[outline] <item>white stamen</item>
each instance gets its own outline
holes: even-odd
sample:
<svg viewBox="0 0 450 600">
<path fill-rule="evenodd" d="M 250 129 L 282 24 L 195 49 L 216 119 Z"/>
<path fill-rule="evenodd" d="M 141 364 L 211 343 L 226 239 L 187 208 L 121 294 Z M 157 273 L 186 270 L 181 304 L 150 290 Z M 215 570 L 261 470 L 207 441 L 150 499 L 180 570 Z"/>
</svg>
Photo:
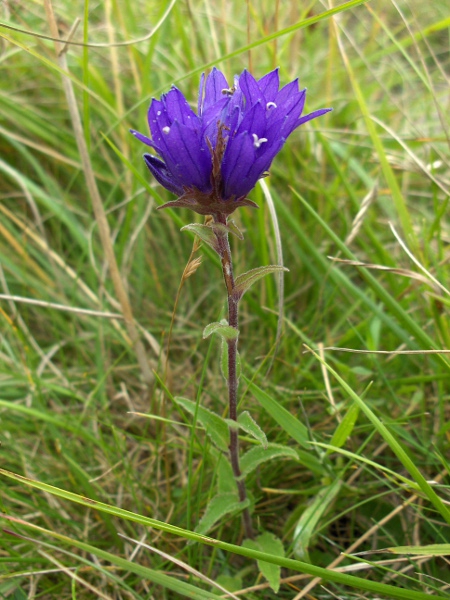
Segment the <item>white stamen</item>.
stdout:
<svg viewBox="0 0 450 600">
<path fill-rule="evenodd" d="M 231 97 L 236 90 L 235 86 L 232 86 L 234 87 L 222 89 L 221 92 L 221 93 L 225 95 L 230 95 Z"/>
<path fill-rule="evenodd" d="M 262 143 L 264 143 L 268 141 L 267 138 L 259 138 L 258 140 L 258 136 L 254 133 L 252 135 L 254 140 L 253 144 L 255 148 L 259 148 L 260 147 Z"/>
<path fill-rule="evenodd" d="M 163 133 L 165 133 L 167 135 L 170 131 L 170 127 L 168 126 L 166 126 L 162 128 Z"/>
<path fill-rule="evenodd" d="M 272 107 L 277 108 L 277 106 L 275 102 L 274 102 L 271 101 L 266 104 L 266 109 L 268 109 Z"/>
</svg>

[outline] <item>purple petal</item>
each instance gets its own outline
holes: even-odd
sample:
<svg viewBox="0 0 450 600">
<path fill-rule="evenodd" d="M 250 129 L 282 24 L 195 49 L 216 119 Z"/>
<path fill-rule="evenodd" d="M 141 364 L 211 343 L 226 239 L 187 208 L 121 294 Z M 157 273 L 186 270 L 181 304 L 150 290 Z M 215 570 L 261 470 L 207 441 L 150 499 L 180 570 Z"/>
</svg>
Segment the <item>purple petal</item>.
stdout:
<svg viewBox="0 0 450 600">
<path fill-rule="evenodd" d="M 206 80 L 205 91 L 205 95 L 203 105 L 203 112 L 209 107 L 217 102 L 224 97 L 223 90 L 229 89 L 229 85 L 223 74 L 218 69 L 214 67 L 210 74 L 208 76 Z"/>
<path fill-rule="evenodd" d="M 222 121 L 229 130 L 231 135 L 236 131 L 242 119 L 243 114 L 244 110 L 244 97 L 241 89 L 237 86 L 236 90 L 231 97 L 222 114 Z"/>
<path fill-rule="evenodd" d="M 222 164 L 222 172 L 224 199 L 230 199 L 233 195 L 236 199 L 246 194 L 241 188 L 241 183 L 246 177 L 251 167 L 255 160 L 255 149 L 251 135 L 247 132 L 244 132 L 228 142 L 225 152 Z"/>
<path fill-rule="evenodd" d="M 294 80 L 282 88 L 278 93 L 274 101 L 280 109 L 284 103 L 289 100 L 290 96 L 297 94 L 299 90 L 298 87 L 298 79 Z"/>
<path fill-rule="evenodd" d="M 167 165 L 177 181 L 182 181 L 184 186 L 195 186 L 202 191 L 207 192 L 211 190 L 210 178 L 212 167 L 212 161 L 210 153 L 202 149 L 200 137 L 187 126 L 175 120 L 166 136 L 166 146 L 174 163 L 172 167 L 166 159 Z"/>
<path fill-rule="evenodd" d="M 177 195 L 181 195 L 183 193 L 183 189 L 173 178 L 171 174 L 168 170 L 164 162 L 156 157 L 149 154 L 144 154 L 144 159 L 147 166 L 153 175 L 161 185 L 170 191 Z"/>
<path fill-rule="evenodd" d="M 246 111 L 254 104 L 259 101 L 265 103 L 264 95 L 261 91 L 254 77 L 245 69 L 239 78 L 239 87 L 242 91 L 247 101 L 246 106 Z"/>
<path fill-rule="evenodd" d="M 167 114 L 162 102 L 155 99 L 153 99 L 151 104 L 147 115 L 148 119 L 149 126 L 152 136 L 153 141 L 159 146 L 161 145 L 163 132 L 162 131 L 164 127 L 170 126 L 170 121 Z"/>
<path fill-rule="evenodd" d="M 289 108 L 286 113 L 286 118 L 283 125 L 281 132 L 282 137 L 287 138 L 290 134 L 298 125 L 298 121 L 303 111 L 305 103 L 306 97 L 306 90 L 303 90 L 294 98 Z"/>
<path fill-rule="evenodd" d="M 201 148 L 210 154 L 210 145 L 215 149 L 217 142 L 218 128 L 218 124 L 223 122 L 223 118 L 222 116 L 224 107 L 228 104 L 228 98 L 222 97 L 218 102 L 211 106 L 204 112 L 202 120 L 201 141 Z"/>
<path fill-rule="evenodd" d="M 309 121 L 329 112 L 333 110 L 332 108 L 328 108 L 324 109 L 320 109 L 312 112 L 305 116 L 300 118 L 296 123 L 295 127 L 297 127 Z"/>
<path fill-rule="evenodd" d="M 279 85 L 279 69 L 277 68 L 271 72 L 270 72 L 263 77 L 258 81 L 258 85 L 265 98 L 266 102 L 274 102 L 276 97 L 278 93 Z"/>
<path fill-rule="evenodd" d="M 202 116 L 202 136 L 212 122 L 217 128 L 218 122 L 223 120 L 222 114 L 224 109 L 227 105 L 230 100 L 226 97 L 222 96 L 219 101 L 205 109 Z"/>
<path fill-rule="evenodd" d="M 136 131 L 131 129 L 130 132 L 131 133 L 138 139 L 145 144 L 155 149 L 155 150 L 159 152 L 159 147 L 148 137 Z"/>
<path fill-rule="evenodd" d="M 197 111 L 199 117 L 200 115 L 201 117 L 202 113 L 203 96 L 205 80 L 205 75 L 206 74 L 202 73 L 199 86 L 198 99 L 198 107 Z"/>
<path fill-rule="evenodd" d="M 258 102 L 251 107 L 242 120 L 237 130 L 236 135 L 238 135 L 247 130 L 250 134 L 254 134 L 258 137 L 264 137 L 266 127 L 266 110 L 259 100 Z"/>
<path fill-rule="evenodd" d="M 199 125 L 199 119 L 187 102 L 183 94 L 174 86 L 164 97 L 163 103 L 167 113 L 170 122 L 172 123 L 176 120 L 180 123 L 187 125 L 194 128 Z"/>
<path fill-rule="evenodd" d="M 253 163 L 247 175 L 246 181 L 242 183 L 245 187 L 250 185 L 249 189 L 246 193 L 256 185 L 257 180 L 261 178 L 264 173 L 268 170 L 273 160 L 282 148 L 285 142 L 284 138 L 277 138 L 272 144 L 268 144 L 263 153 Z"/>
</svg>

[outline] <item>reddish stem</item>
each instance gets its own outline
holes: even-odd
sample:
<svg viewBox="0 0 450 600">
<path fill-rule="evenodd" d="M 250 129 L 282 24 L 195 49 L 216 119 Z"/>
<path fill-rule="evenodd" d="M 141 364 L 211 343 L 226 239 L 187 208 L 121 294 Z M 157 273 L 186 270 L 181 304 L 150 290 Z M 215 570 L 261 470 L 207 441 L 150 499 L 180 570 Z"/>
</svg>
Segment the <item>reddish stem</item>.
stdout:
<svg viewBox="0 0 450 600">
<path fill-rule="evenodd" d="M 238 330 L 238 308 L 239 300 L 233 297 L 233 291 L 235 286 L 230 246 L 227 233 L 223 234 L 218 234 L 218 248 L 221 259 L 223 274 L 228 296 L 228 324 L 232 327 Z M 228 385 L 229 407 L 229 418 L 237 423 L 237 403 L 238 381 L 237 372 L 238 338 L 228 341 Z M 239 444 L 238 431 L 237 427 L 230 427 L 230 460 L 234 476 L 237 484 L 240 502 L 244 502 L 247 498 L 245 483 L 242 477 L 239 465 Z M 245 508 L 243 512 L 243 523 L 246 537 L 250 539 L 254 538 L 252 523 L 249 509 Z M 226 216 L 219 215 L 215 217 L 216 222 L 226 225 L 227 221 Z"/>
</svg>

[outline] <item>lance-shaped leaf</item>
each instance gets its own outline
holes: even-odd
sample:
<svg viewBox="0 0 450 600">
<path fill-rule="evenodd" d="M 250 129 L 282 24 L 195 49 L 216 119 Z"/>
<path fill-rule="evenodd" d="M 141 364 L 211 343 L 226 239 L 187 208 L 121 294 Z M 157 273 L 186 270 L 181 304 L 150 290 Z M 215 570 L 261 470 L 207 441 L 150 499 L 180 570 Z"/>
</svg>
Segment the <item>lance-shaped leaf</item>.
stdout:
<svg viewBox="0 0 450 600">
<path fill-rule="evenodd" d="M 229 219 L 228 219 L 227 223 L 229 232 L 238 237 L 238 239 L 242 240 L 245 238 L 244 237 L 241 231 L 234 221 L 235 220 Z"/>
<path fill-rule="evenodd" d="M 244 547 L 264 552 L 279 557 L 284 557 L 284 548 L 281 540 L 271 533 L 269 532 L 264 532 L 254 540 L 244 540 L 243 545 Z M 277 593 L 280 586 L 281 568 L 277 565 L 258 560 L 257 562 L 259 570 L 267 580 L 271 588 Z"/>
<path fill-rule="evenodd" d="M 267 449 L 268 445 L 267 437 L 264 432 L 255 421 L 252 417 L 248 411 L 243 411 L 238 417 L 237 424 L 238 422 L 238 427 L 256 439 L 262 445 L 264 449 Z"/>
<path fill-rule="evenodd" d="M 211 227 L 212 226 L 196 223 L 191 223 L 181 228 L 181 231 L 187 230 L 192 232 L 200 238 L 204 242 L 210 246 L 221 257 L 221 253 L 217 236 L 215 232 Z"/>
<path fill-rule="evenodd" d="M 228 456 L 220 452 L 213 448 L 211 448 L 210 453 L 216 466 L 217 486 L 217 491 L 219 495 L 234 493 L 237 497 L 238 492 L 237 485 Z"/>
<path fill-rule="evenodd" d="M 248 499 L 241 503 L 237 493 L 226 493 L 217 495 L 211 499 L 206 509 L 206 511 L 195 530 L 198 533 L 206 534 L 220 519 L 226 515 L 248 507 L 250 503 Z"/>
<path fill-rule="evenodd" d="M 244 238 L 242 233 L 233 220 L 229 220 L 227 225 L 220 223 L 216 222 L 212 222 L 209 226 L 215 232 L 218 237 L 222 236 L 224 237 L 229 234 L 234 235 L 243 241 Z"/>
<path fill-rule="evenodd" d="M 232 294 L 235 301 L 239 301 L 247 290 L 256 282 L 263 277 L 269 274 L 285 271 L 289 271 L 289 269 L 279 265 L 269 265 L 256 268 L 238 276 L 235 281 L 235 286 Z"/>
<path fill-rule="evenodd" d="M 274 444 L 268 444 L 268 447 L 265 449 L 260 446 L 254 447 L 243 455 L 241 459 L 241 464 L 240 464 L 242 476 L 246 476 L 257 468 L 262 463 L 278 458 L 289 458 L 298 461 L 298 457 L 296 451 L 292 448 L 285 446 Z"/>
<path fill-rule="evenodd" d="M 226 421 L 211 411 L 201 406 L 197 406 L 195 402 L 182 397 L 175 397 L 176 402 L 192 415 L 197 415 L 197 421 L 201 424 L 212 441 L 218 449 L 224 452 L 228 452 L 229 440 L 229 430 Z"/>
<path fill-rule="evenodd" d="M 203 339 L 205 339 L 211 335 L 215 333 L 219 334 L 225 341 L 230 341 L 236 339 L 239 335 L 239 330 L 233 327 L 229 326 L 226 320 L 222 320 L 221 322 L 215 322 L 211 323 L 204 328 L 203 335 Z"/>
</svg>

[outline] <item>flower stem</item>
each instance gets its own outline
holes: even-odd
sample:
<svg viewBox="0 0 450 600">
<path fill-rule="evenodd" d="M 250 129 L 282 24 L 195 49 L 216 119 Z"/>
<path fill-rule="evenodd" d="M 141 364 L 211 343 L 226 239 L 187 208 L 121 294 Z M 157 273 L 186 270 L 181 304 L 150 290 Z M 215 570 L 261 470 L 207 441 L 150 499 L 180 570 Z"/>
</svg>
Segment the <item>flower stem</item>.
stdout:
<svg viewBox="0 0 450 600">
<path fill-rule="evenodd" d="M 234 286 L 235 286 L 231 253 L 228 237 L 228 233 L 223 235 L 218 236 L 218 242 L 222 265 L 223 274 L 228 296 L 228 324 L 233 328 L 238 329 L 238 322 L 239 314 L 238 310 L 239 300 L 235 299 L 233 295 Z M 229 407 L 229 418 L 236 422 L 237 420 L 237 403 L 238 381 L 237 367 L 238 345 L 238 338 L 228 341 L 228 385 Z M 245 483 L 242 477 L 239 464 L 239 441 L 237 428 L 230 427 L 230 460 L 234 476 L 237 484 L 239 497 L 240 502 L 244 502 L 247 498 Z M 243 512 L 243 522 L 246 538 L 253 539 L 254 535 L 250 513 L 247 506 Z M 219 215 L 215 221 L 226 225 L 226 216 Z"/>
</svg>

